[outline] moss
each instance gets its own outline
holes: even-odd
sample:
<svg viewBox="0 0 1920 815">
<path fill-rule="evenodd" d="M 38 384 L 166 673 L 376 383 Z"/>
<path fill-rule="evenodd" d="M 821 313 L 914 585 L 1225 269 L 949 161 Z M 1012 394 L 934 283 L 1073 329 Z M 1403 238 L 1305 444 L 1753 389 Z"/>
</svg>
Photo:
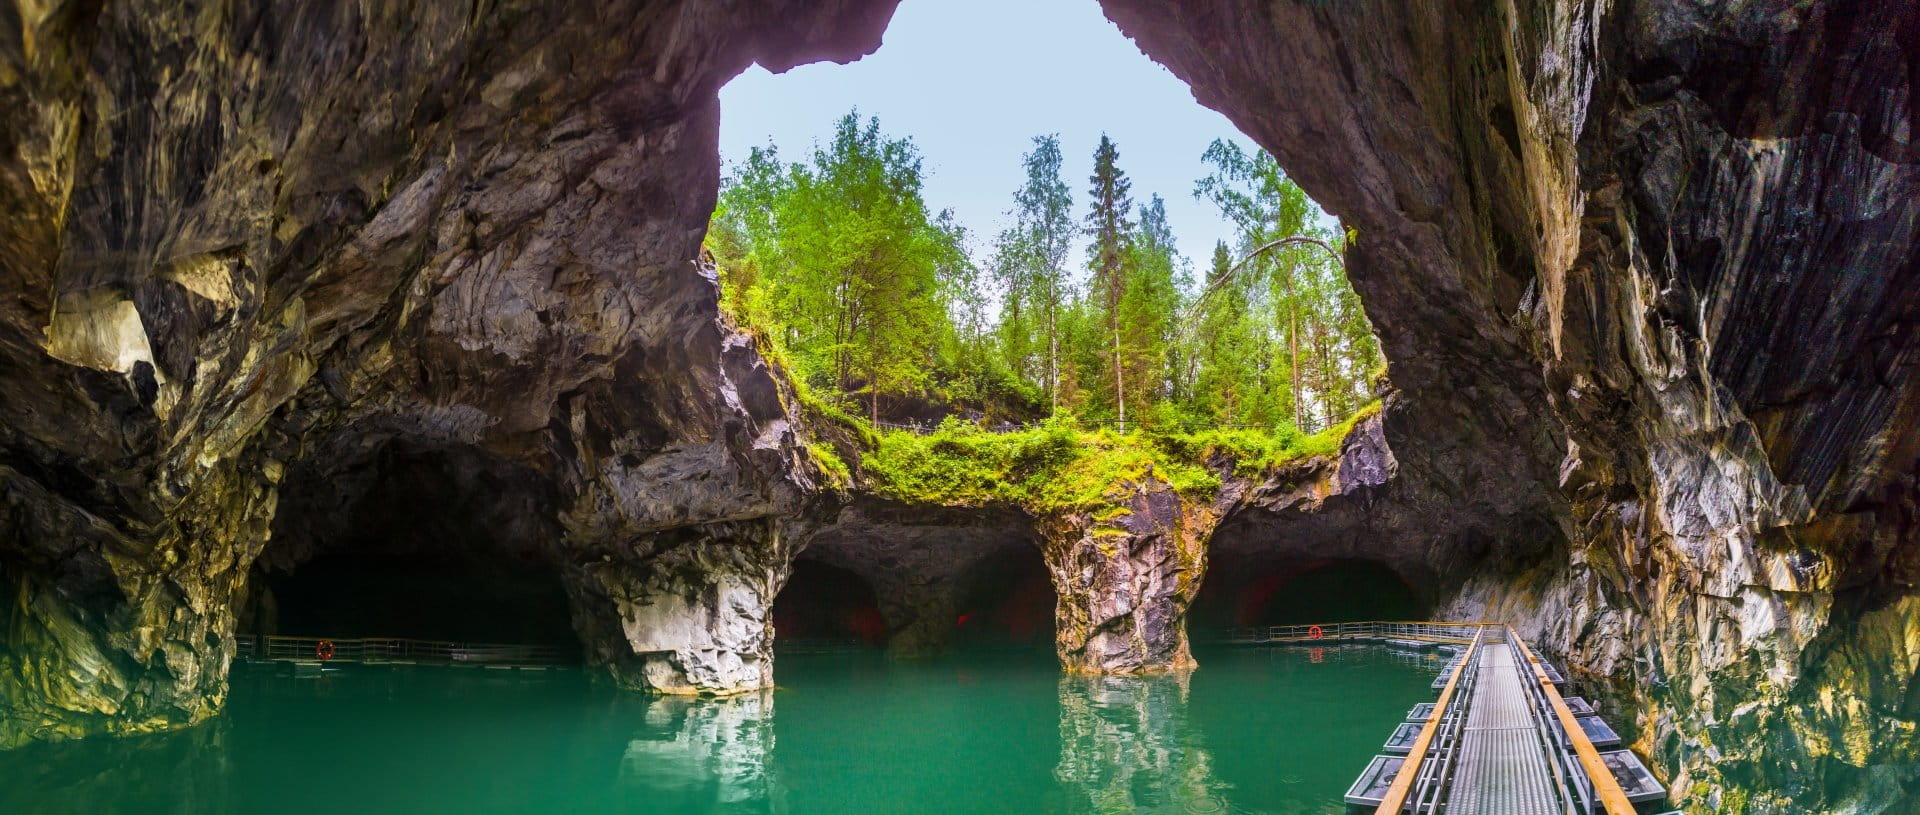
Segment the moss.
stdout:
<svg viewBox="0 0 1920 815">
<path fill-rule="evenodd" d="M 1107 430 L 1083 431 L 1063 417 L 1037 427 L 1006 433 L 991 433 L 971 424 L 950 420 L 926 436 L 898 431 L 879 433 L 879 442 L 861 462 L 877 493 L 908 502 L 961 506 L 1016 505 L 1037 512 L 1104 509 L 1110 506 L 1109 493 L 1118 485 L 1143 482 L 1150 476 L 1166 482 L 1183 495 L 1208 499 L 1220 484 L 1196 459 L 1174 457 L 1139 434 L 1120 435 Z"/>
<path fill-rule="evenodd" d="M 806 447 L 808 452 L 822 471 L 829 479 L 835 489 L 846 489 L 852 485 L 853 479 L 850 469 L 831 446 L 817 442 L 807 442 Z"/>
<path fill-rule="evenodd" d="M 1232 460 L 1237 475 L 1253 476 L 1296 460 L 1317 456 L 1330 457 L 1337 455 L 1345 438 L 1359 422 L 1380 412 L 1382 403 L 1375 401 L 1357 411 L 1345 421 L 1312 435 L 1303 435 L 1288 426 L 1272 431 L 1257 429 L 1212 429 L 1189 433 L 1163 433 L 1152 435 L 1152 441 L 1169 455 L 1182 460 L 1204 462 L 1219 456 Z"/>
<path fill-rule="evenodd" d="M 1304 457 L 1337 455 L 1343 440 L 1357 423 L 1381 410 L 1376 401 L 1334 427 L 1306 437 L 1292 430 L 1215 429 L 1193 433 L 1136 432 L 1122 435 L 1108 429 L 1082 430 L 1065 416 L 1036 427 L 1005 433 L 992 433 L 972 424 L 950 419 L 929 435 L 897 431 L 875 433 L 861 464 L 876 492 L 901 501 L 955 506 L 1014 505 L 1033 511 L 1095 510 L 1101 513 L 1095 520 L 1107 521 L 1125 514 L 1127 509 L 1115 506 L 1110 494 L 1116 486 L 1144 481 L 1150 476 L 1164 481 L 1188 497 L 1209 501 L 1220 482 L 1204 465 L 1217 455 L 1232 459 L 1237 474 L 1250 476 Z"/>
</svg>

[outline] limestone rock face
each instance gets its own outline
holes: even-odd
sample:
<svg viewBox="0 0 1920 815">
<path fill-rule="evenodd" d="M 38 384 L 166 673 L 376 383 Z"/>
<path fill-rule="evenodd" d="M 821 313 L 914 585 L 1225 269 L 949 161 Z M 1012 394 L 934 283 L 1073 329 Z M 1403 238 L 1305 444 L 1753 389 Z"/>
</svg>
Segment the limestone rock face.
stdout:
<svg viewBox="0 0 1920 815">
<path fill-rule="evenodd" d="M 575 566 L 568 580 L 577 626 L 591 661 L 609 666 L 615 679 L 633 688 L 678 694 L 729 695 L 772 687 L 771 606 L 790 564 L 791 549 L 778 521 L 760 520 L 714 524 L 662 533 Z"/>
<path fill-rule="evenodd" d="M 1537 542 L 1524 559 L 1472 569 L 1451 604 L 1458 615 L 1504 614 L 1568 657 L 1576 673 L 1606 680 L 1638 715 L 1638 744 L 1696 812 L 1895 812 L 1915 808 L 1914 616 L 1915 458 L 1920 452 L 1920 270 L 1913 247 L 1920 222 L 1920 161 L 1912 142 L 1920 5 L 1649 2 L 1274 3 L 1216 0 L 1178 4 L 1105 0 L 1107 12 L 1138 44 L 1269 149 L 1311 194 L 1358 231 L 1348 268 L 1379 333 L 1406 405 L 1386 426 L 1403 477 L 1464 497 L 1507 492 L 1548 496 L 1514 514 Z M 1450 477 L 1409 461 L 1426 455 L 1460 464 Z"/>
<path fill-rule="evenodd" d="M 1211 503 L 1196 502 L 1177 493 L 1170 484 L 1148 475 L 1139 481 L 1116 485 L 1111 507 L 1100 511 L 1056 512 L 1038 521 L 1043 551 L 1057 592 L 1056 647 L 1063 666 L 1069 673 L 1124 674 L 1191 669 L 1195 664 L 1188 645 L 1185 615 L 1205 575 L 1206 543 L 1221 515 Z"/>
<path fill-rule="evenodd" d="M 813 58 L 851 59 L 875 48 L 893 6 L 888 0 L 507 2 L 478 11 L 441 4 L 323 4 L 299 9 L 238 0 L 207 5 L 27 4 L 8 9 L 0 48 L 0 200 L 0 498 L 0 593 L 13 613 L 0 652 L 0 743 L 179 726 L 210 716 L 223 698 L 235 599 L 268 539 L 282 473 L 309 456 L 381 443 L 473 448 L 534 473 L 554 501 L 556 558 L 652 548 L 650 535 L 678 528 L 794 513 L 814 485 L 785 414 L 777 378 L 718 314 L 714 279 L 693 264 L 718 183 L 716 88 L 755 60 L 778 71 Z M 665 681 L 708 682 L 706 667 L 682 664 Z M 744 657 L 713 676 L 758 677 Z"/>
</svg>

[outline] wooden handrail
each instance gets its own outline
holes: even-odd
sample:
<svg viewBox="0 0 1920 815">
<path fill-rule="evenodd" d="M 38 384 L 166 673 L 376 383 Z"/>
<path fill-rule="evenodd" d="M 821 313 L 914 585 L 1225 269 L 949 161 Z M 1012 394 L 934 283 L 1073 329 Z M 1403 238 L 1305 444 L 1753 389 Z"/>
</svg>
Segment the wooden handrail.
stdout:
<svg viewBox="0 0 1920 815">
<path fill-rule="evenodd" d="M 1384 798 L 1375 811 L 1377 815 L 1399 815 L 1418 775 L 1418 769 L 1437 732 L 1458 685 L 1460 678 L 1470 665 L 1481 638 L 1477 634 L 1450 677 Z"/>
<path fill-rule="evenodd" d="M 1582 767 L 1592 782 L 1596 794 L 1608 815 L 1635 815 L 1636 810 L 1559 693 L 1556 686 L 1547 677 L 1540 661 L 1509 626 L 1508 631 L 1509 640 L 1517 644 L 1554 710 L 1557 719 L 1571 742 Z"/>
</svg>

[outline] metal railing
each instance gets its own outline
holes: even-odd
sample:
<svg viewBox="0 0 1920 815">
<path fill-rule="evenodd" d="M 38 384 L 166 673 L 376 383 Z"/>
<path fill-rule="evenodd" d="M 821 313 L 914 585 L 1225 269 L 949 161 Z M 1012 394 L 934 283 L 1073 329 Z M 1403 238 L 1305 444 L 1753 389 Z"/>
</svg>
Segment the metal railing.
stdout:
<svg viewBox="0 0 1920 815">
<path fill-rule="evenodd" d="M 1486 623 L 1448 624 L 1387 623 L 1383 624 L 1346 624 L 1388 626 L 1388 630 L 1405 631 L 1404 626 L 1430 625 L 1451 628 L 1471 627 L 1476 633 L 1436 704 L 1420 737 L 1400 769 L 1376 815 L 1439 812 L 1451 782 L 1456 757 L 1479 677 L 1479 665 L 1474 653 L 1483 645 L 1505 640 L 1516 650 L 1516 663 L 1527 681 L 1522 682 L 1536 736 L 1541 738 L 1554 781 L 1569 813 L 1580 815 L 1633 815 L 1635 810 L 1562 699 L 1538 659 L 1510 626 Z"/>
<path fill-rule="evenodd" d="M 1404 812 L 1410 806 L 1413 812 L 1433 812 L 1450 779 L 1464 724 L 1478 677 L 1479 663 L 1475 654 L 1487 638 L 1487 626 L 1475 626 L 1472 638 L 1441 693 L 1429 718 L 1376 811 L 1383 814 Z"/>
<path fill-rule="evenodd" d="M 569 662 L 572 655 L 557 647 L 541 645 L 455 642 L 401 638 L 330 638 L 266 635 L 235 637 L 241 645 L 240 655 L 251 659 L 273 661 L 319 661 L 361 663 L 411 662 L 441 664 L 517 665 L 545 665 Z"/>
<path fill-rule="evenodd" d="M 1610 770 L 1605 765 L 1584 729 L 1580 727 L 1558 691 L 1546 674 L 1539 659 L 1517 636 L 1513 636 L 1528 682 L 1524 683 L 1537 729 L 1548 739 L 1547 750 L 1554 773 L 1560 778 L 1573 810 L 1582 815 L 1632 815 L 1636 811 Z"/>
<path fill-rule="evenodd" d="M 1493 623 L 1459 622 L 1364 621 L 1360 622 L 1290 625 L 1234 629 L 1228 633 L 1228 641 L 1246 643 L 1273 643 L 1321 640 L 1386 640 L 1399 639 L 1456 643 L 1463 644 L 1471 642 L 1480 630 L 1498 625 Z"/>
</svg>

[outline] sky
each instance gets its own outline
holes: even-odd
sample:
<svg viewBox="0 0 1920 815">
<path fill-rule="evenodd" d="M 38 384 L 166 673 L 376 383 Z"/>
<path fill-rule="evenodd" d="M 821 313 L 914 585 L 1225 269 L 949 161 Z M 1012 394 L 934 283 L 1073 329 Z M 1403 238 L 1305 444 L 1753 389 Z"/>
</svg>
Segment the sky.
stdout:
<svg viewBox="0 0 1920 815">
<path fill-rule="evenodd" d="M 830 136 L 834 122 L 852 108 L 878 119 L 887 137 L 911 136 L 924 158 L 926 200 L 933 209 L 951 208 L 970 233 L 975 260 L 985 262 L 1024 176 L 1021 160 L 1036 135 L 1058 132 L 1065 159 L 1061 174 L 1074 196 L 1076 220 L 1084 219 L 1093 152 L 1103 131 L 1117 142 L 1120 166 L 1131 179 L 1133 200 L 1142 205 L 1156 192 L 1163 196 L 1178 250 L 1202 272 L 1218 239 L 1233 243 L 1233 229 L 1211 204 L 1192 197 L 1196 180 L 1209 173 L 1200 156 L 1214 139 L 1226 137 L 1254 147 L 1224 116 L 1197 103 L 1184 83 L 1140 52 L 1101 12 L 1095 0 L 904 0 L 888 28 L 880 50 L 847 66 L 820 62 L 774 76 L 756 65 L 722 89 L 721 155 L 728 164 L 745 159 L 750 147 L 777 144 L 785 161 L 801 160 Z M 1077 267 L 1085 261 L 1084 238 L 1072 257 Z"/>
</svg>

